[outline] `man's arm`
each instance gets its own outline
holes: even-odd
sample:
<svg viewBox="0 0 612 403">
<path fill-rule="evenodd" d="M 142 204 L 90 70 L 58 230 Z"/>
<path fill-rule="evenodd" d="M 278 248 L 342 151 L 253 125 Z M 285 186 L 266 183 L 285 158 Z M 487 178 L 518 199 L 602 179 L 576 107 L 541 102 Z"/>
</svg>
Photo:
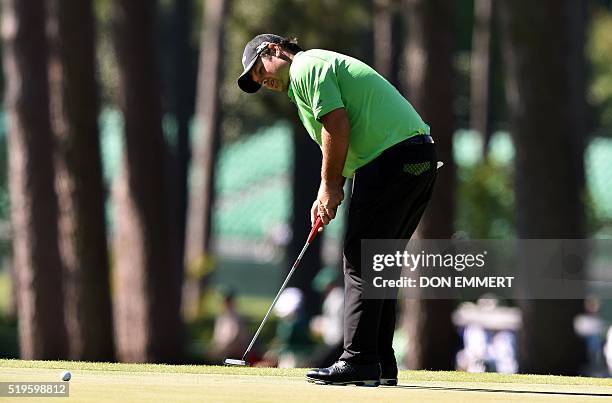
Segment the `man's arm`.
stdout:
<svg viewBox="0 0 612 403">
<path fill-rule="evenodd" d="M 321 120 L 323 127 L 321 132 L 322 150 L 321 184 L 318 193 L 317 199 L 313 204 L 311 211 L 311 220 L 313 224 L 317 216 L 321 217 L 322 221 L 326 225 L 335 217 L 337 208 L 344 198 L 343 190 L 344 180 L 342 173 L 346 158 L 348 148 L 350 127 L 348 116 L 344 108 L 338 108 L 322 116 Z"/>
</svg>

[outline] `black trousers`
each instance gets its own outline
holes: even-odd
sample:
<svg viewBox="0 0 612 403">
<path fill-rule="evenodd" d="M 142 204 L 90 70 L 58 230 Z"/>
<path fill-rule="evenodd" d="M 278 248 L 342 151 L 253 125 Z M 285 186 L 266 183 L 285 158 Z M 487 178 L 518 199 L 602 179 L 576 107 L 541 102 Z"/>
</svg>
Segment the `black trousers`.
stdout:
<svg viewBox="0 0 612 403">
<path fill-rule="evenodd" d="M 396 316 L 397 292 L 390 289 L 386 299 L 361 299 L 364 282 L 361 271 L 360 248 L 362 239 L 409 239 L 415 230 L 430 199 L 437 172 L 437 156 L 435 143 L 415 144 L 403 142 L 388 149 L 374 160 L 356 171 L 350 203 L 346 236 L 344 242 L 344 281 L 345 289 L 344 322 L 344 351 L 339 359 L 357 363 L 373 363 L 380 362 L 383 366 L 396 364 L 392 345 Z"/>
</svg>

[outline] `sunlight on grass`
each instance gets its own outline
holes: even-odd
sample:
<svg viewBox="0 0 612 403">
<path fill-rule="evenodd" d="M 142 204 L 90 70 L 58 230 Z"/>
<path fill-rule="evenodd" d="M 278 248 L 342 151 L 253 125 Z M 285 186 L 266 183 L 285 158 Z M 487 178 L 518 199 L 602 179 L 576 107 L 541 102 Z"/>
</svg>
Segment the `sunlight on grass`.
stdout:
<svg viewBox="0 0 612 403">
<path fill-rule="evenodd" d="M 280 377 L 301 377 L 305 376 L 307 369 L 300 368 L 290 369 L 242 367 L 189 365 L 139 364 L 82 362 L 72 361 L 34 361 L 10 360 L 2 359 L 0 363 L 0 368 L 27 368 L 81 370 L 102 371 L 118 371 L 138 373 L 154 372 L 159 373 L 169 373 L 233 375 L 271 376 Z M 400 372 L 399 379 L 406 381 L 457 382 L 500 383 L 547 384 L 568 385 L 612 386 L 612 378 L 569 377 L 546 375 L 511 375 L 492 373 L 470 373 L 454 371 L 411 371 L 405 370 Z"/>
</svg>

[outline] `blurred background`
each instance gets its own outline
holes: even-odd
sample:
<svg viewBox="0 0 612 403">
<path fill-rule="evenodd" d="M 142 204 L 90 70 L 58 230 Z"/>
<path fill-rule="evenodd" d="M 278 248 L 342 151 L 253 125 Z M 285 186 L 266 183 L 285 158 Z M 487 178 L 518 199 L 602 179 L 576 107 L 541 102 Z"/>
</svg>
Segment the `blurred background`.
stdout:
<svg viewBox="0 0 612 403">
<path fill-rule="evenodd" d="M 302 48 L 324 48 L 354 56 L 373 66 L 405 95 L 429 124 L 443 162 L 433 199 L 415 236 L 430 238 L 512 239 L 519 238 L 606 239 L 612 235 L 612 1 L 606 0 L 133 0 L 2 0 L 2 103 L 0 107 L 0 358 L 219 364 L 225 357 L 240 358 L 305 240 L 310 227 L 309 210 L 319 184 L 320 152 L 301 126 L 293 106 L 285 96 L 271 93 L 243 94 L 236 84 L 244 44 L 258 33 L 298 37 Z M 401 368 L 609 376 L 612 369 L 612 302 L 595 294 L 583 300 L 504 300 L 488 294 L 475 301 L 399 299 L 401 309 L 394 343 Z M 248 358 L 258 366 L 323 366 L 337 358 L 342 340 L 341 246 L 346 212 L 342 211 L 311 247 Z M 598 268 L 612 274 L 610 258 Z"/>
</svg>

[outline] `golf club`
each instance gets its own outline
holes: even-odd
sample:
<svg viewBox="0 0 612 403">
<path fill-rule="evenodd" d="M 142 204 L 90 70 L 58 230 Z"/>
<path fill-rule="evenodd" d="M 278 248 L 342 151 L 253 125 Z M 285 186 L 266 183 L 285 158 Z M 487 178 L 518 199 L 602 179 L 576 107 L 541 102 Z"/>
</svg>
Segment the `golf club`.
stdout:
<svg viewBox="0 0 612 403">
<path fill-rule="evenodd" d="M 265 323 L 270 313 L 274 307 L 278 299 L 287 285 L 292 275 L 298 266 L 309 245 L 311 244 L 319 230 L 322 226 L 324 222 L 318 216 L 312 228 L 305 244 L 298 256 L 286 278 L 268 310 L 255 334 L 245 352 L 243 355 L 241 360 L 226 358 L 223 363 L 226 365 L 237 366 L 247 366 L 246 358 Z"/>
</svg>

